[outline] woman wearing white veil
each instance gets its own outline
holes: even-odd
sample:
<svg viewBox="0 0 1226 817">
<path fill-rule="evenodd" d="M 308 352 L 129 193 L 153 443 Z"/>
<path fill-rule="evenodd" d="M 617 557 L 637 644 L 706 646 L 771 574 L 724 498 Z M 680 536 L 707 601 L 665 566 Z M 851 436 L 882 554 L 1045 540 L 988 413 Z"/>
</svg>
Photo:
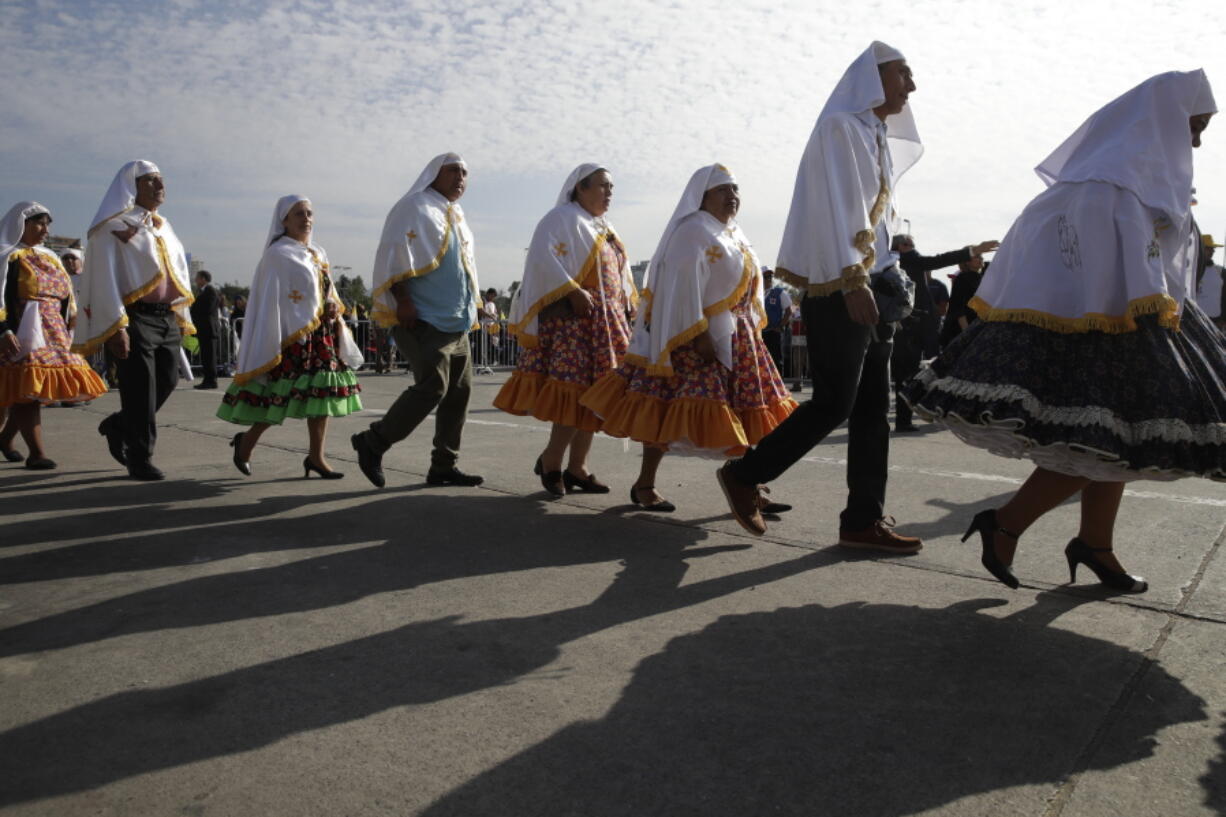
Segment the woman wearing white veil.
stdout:
<svg viewBox="0 0 1226 817">
<path fill-rule="evenodd" d="M 219 418 L 251 428 L 233 436 L 233 463 L 244 475 L 251 475 L 250 458 L 255 445 L 270 425 L 280 425 L 286 417 L 307 419 L 310 452 L 303 462 L 304 478 L 314 471 L 327 480 L 344 476 L 330 468 L 325 457 L 327 418 L 344 416 L 361 409 L 360 387 L 352 367 L 360 365 L 362 356 L 342 318 L 344 308 L 331 281 L 326 252 L 311 241 L 314 215 L 309 198 L 288 194 L 276 203 L 264 251 L 253 279 L 235 377 L 216 413 Z"/>
<path fill-rule="evenodd" d="M 587 461 L 594 432 L 601 430 L 600 418 L 579 403 L 582 396 L 600 377 L 619 366 L 631 340 L 629 319 L 638 299 L 622 242 L 605 217 L 612 199 L 613 183 L 609 170 L 591 162 L 576 167 L 565 180 L 555 205 L 537 225 L 528 251 L 523 279 L 511 306 L 510 322 L 522 348 L 515 371 L 496 397 L 493 405 L 513 415 L 529 415 L 552 423 L 550 439 L 533 468 L 548 493 L 556 497 L 572 491 L 607 493 L 610 489 L 589 471 Z"/>
<path fill-rule="evenodd" d="M 1226 481 L 1226 341 L 1197 308 L 1192 292 L 1194 250 L 1191 237 L 1192 152 L 1217 105 L 1202 70 L 1156 75 L 1100 109 L 1035 169 L 1049 188 L 1031 201 L 1010 229 L 971 306 L 980 318 L 909 384 L 906 395 L 921 415 L 942 422 L 967 442 L 1004 456 L 1031 458 L 1037 467 L 1019 491 L 1001 507 L 977 513 L 967 534 L 981 533 L 983 567 L 1011 588 L 1020 584 L 1011 568 L 1018 538 L 1041 516 L 1074 495 L 1081 494 L 1081 528 L 1065 549 L 1072 582 L 1078 564 L 1086 564 L 1106 587 L 1123 592 L 1144 592 L 1147 582 L 1125 572 L 1113 553 L 1113 531 L 1126 481 L 1197 476 Z"/>
<path fill-rule="evenodd" d="M 26 200 L 13 206 L 0 222 L 0 356 L 0 409 L 10 408 L 10 415 L 0 434 L 0 451 L 10 463 L 22 458 L 12 447 L 15 436 L 20 433 L 28 448 L 26 468 L 40 470 L 56 468 L 56 463 L 46 457 L 42 443 L 41 405 L 59 402 L 79 402 L 91 400 L 106 391 L 106 386 L 80 355 L 70 351 L 72 330 L 77 312 L 72 283 L 57 254 L 42 246 L 52 220 L 46 206 Z"/>
<path fill-rule="evenodd" d="M 723 165 L 714 164 L 699 169 L 692 175 L 651 260 L 644 299 L 624 367 L 606 376 L 585 395 L 582 402 L 602 417 L 606 434 L 626 436 L 657 448 L 724 458 L 741 454 L 782 422 L 796 406 L 774 365 L 760 332 L 766 320 L 759 259 L 735 219 L 740 203 L 737 181 Z"/>
</svg>

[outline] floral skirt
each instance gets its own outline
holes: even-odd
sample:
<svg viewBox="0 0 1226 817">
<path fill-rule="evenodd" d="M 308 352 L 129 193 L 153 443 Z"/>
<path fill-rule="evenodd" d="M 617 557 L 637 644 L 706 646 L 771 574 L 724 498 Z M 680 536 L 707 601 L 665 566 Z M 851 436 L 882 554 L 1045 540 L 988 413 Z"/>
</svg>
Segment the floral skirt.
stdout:
<svg viewBox="0 0 1226 817">
<path fill-rule="evenodd" d="M 604 433 L 664 448 L 676 453 L 723 458 L 740 455 L 780 424 L 797 406 L 779 375 L 760 336 L 742 331 L 733 336 L 734 366 L 731 370 L 718 360 L 707 364 L 689 343 L 672 351 L 671 360 L 674 374 L 670 377 L 649 375 L 644 367 L 631 362 L 606 375 L 581 397 L 581 403 L 602 418 Z"/>
<path fill-rule="evenodd" d="M 1180 332 L 1161 327 L 1154 316 L 1137 317 L 1138 330 L 1116 334 L 1051 332 L 1026 323 L 976 322 L 959 336 L 944 352 L 905 386 L 904 395 L 919 415 L 944 424 L 964 441 L 1005 457 L 1026 457 L 1048 470 L 1102 481 L 1169 480 L 1193 475 L 1226 481 L 1226 340 L 1191 300 L 1184 303 Z"/>
<path fill-rule="evenodd" d="M 628 347 L 630 330 L 624 314 L 595 307 L 587 317 L 554 317 L 540 320 L 537 346 L 521 350 L 515 370 L 492 402 L 495 407 L 518 416 L 530 415 L 538 419 L 593 432 L 602 430 L 601 418 L 580 403 L 580 399 L 592 384 L 619 365 Z"/>
<path fill-rule="evenodd" d="M 59 301 L 43 300 L 38 305 L 46 345 L 31 352 L 21 359 L 15 359 L 8 355 L 0 355 L 0 407 L 24 403 L 78 402 L 91 400 L 107 391 L 106 385 L 81 355 L 69 350 L 70 334 L 59 311 Z"/>
<path fill-rule="evenodd" d="M 337 357 L 333 335 L 322 326 L 302 341 L 293 343 L 282 351 L 282 360 L 267 374 L 239 386 L 236 381 L 229 386 L 216 413 L 219 418 L 240 425 L 263 423 L 279 425 L 287 418 L 340 417 L 362 409 L 357 375 Z"/>
</svg>

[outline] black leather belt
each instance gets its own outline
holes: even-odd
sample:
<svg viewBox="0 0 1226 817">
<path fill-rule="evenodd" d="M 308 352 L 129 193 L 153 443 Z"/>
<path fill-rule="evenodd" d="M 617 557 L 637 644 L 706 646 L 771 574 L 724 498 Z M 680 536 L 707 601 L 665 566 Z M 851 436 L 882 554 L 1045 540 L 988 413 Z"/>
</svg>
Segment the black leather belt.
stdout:
<svg viewBox="0 0 1226 817">
<path fill-rule="evenodd" d="M 157 303 L 137 301 L 128 305 L 127 308 L 130 311 L 156 315 L 168 315 L 172 313 L 172 308 L 171 304 L 165 303 Z"/>
</svg>

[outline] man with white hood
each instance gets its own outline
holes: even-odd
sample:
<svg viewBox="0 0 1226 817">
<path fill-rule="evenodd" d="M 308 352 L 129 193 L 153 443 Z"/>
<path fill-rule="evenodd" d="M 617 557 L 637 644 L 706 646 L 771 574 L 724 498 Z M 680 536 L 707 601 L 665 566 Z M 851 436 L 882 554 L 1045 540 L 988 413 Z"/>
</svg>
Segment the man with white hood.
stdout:
<svg viewBox="0 0 1226 817">
<path fill-rule="evenodd" d="M 87 356 L 103 346 L 117 359 L 121 410 L 105 418 L 99 427 L 113 457 L 127 468 L 131 477 L 140 480 L 164 480 L 164 473 L 151 462 L 157 435 L 156 414 L 177 385 L 181 335 L 195 333 L 188 311 L 193 299 L 185 251 L 169 223 L 158 211 L 165 199 L 165 186 L 159 168 L 149 161 L 132 161 L 120 168 L 90 225 L 85 258 L 83 306 L 78 316 L 73 350 Z"/>
<path fill-rule="evenodd" d="M 466 190 L 468 167 L 457 153 L 444 153 L 432 159 L 409 190 L 392 209 L 386 219 L 375 262 L 372 317 L 380 327 L 390 328 L 398 349 L 408 359 L 416 381 L 391 406 L 383 418 L 351 438 L 362 471 L 377 488 L 385 484 L 381 458 L 392 445 L 408 436 L 436 407 L 436 431 L 427 482 L 432 485 L 477 486 L 484 478 L 462 472 L 456 467 L 472 384 L 469 332 L 477 327 L 477 299 L 479 294 L 472 235 L 458 201 Z"/>
<path fill-rule="evenodd" d="M 776 269 L 777 274 L 807 293 L 800 308 L 806 328 L 814 395 L 742 458 L 722 466 L 717 475 L 736 520 L 750 532 L 761 535 L 766 529 L 759 510 L 758 486 L 776 479 L 842 423 L 848 422 L 848 502 L 840 518 L 840 545 L 909 554 L 922 548 L 921 540 L 896 534 L 884 513 L 889 441 L 890 359 L 894 324 L 881 322 L 871 283 L 896 263 L 890 252 L 891 225 L 897 223 L 892 191 L 900 176 L 918 160 L 923 150 L 907 100 L 916 87 L 903 54 L 882 42 L 874 42 L 847 69 L 821 112 L 801 160 Z"/>
</svg>

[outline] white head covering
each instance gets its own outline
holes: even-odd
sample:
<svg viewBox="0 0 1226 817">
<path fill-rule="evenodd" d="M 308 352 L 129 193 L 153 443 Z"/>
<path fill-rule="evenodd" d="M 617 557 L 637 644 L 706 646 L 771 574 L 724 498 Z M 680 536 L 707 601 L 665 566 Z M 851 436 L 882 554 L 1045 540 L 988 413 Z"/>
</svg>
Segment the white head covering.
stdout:
<svg viewBox="0 0 1226 817">
<path fill-rule="evenodd" d="M 608 169 L 601 165 L 593 163 L 583 163 L 574 169 L 567 178 L 554 205 L 559 206 L 570 202 L 572 193 L 579 182 L 598 171 Z"/>
<path fill-rule="evenodd" d="M 106 193 L 91 223 L 87 234 L 91 234 L 101 224 L 132 209 L 135 203 L 136 192 L 135 183 L 137 178 L 152 173 L 161 173 L 156 165 L 146 160 L 136 160 L 127 163 L 118 171 Z"/>
<path fill-rule="evenodd" d="M 663 261 L 670 239 L 683 220 L 701 209 L 703 197 L 707 190 L 725 184 L 737 184 L 729 168 L 717 163 L 700 168 L 692 175 L 670 219 L 651 259 L 644 285 L 649 287 L 652 274 Z"/>
<path fill-rule="evenodd" d="M 307 197 L 297 194 L 292 194 L 281 197 L 276 203 L 269 231 L 264 246 L 266 247 L 285 234 L 284 219 L 295 204 L 301 201 L 310 201 Z"/>
<path fill-rule="evenodd" d="M 469 169 L 466 163 L 457 153 L 449 152 L 434 157 L 427 165 L 405 195 L 406 197 L 423 190 L 430 186 L 436 179 L 441 168 L 448 165 L 457 164 L 464 168 Z"/>
<path fill-rule="evenodd" d="M 60 252 L 60 258 L 65 258 L 71 256 L 82 260 L 85 256 L 81 250 L 74 248 L 66 248 Z"/>
<path fill-rule="evenodd" d="M 0 256 L 3 260 L 3 268 L 7 269 L 9 255 L 19 247 L 24 232 L 26 219 L 51 212 L 44 206 L 34 201 L 22 201 L 12 206 L 0 222 Z"/>
<path fill-rule="evenodd" d="M 879 66 L 892 61 L 905 60 L 904 55 L 896 49 L 879 41 L 874 41 L 847 69 L 824 106 L 818 118 L 818 123 L 833 113 L 859 114 L 877 107 L 885 102 L 885 93 L 880 79 Z M 900 112 L 889 116 L 885 119 L 893 164 L 892 186 L 922 156 L 923 148 L 916 126 L 910 102 Z"/>
<path fill-rule="evenodd" d="M 1188 117 L 1217 111 L 1212 92 L 1203 69 L 1187 72 L 1172 71 L 1152 77 L 1101 108 L 1034 169 L 1048 186 L 1058 182 L 1102 181 L 1112 183 L 1134 193 L 1145 206 L 1162 212 L 1178 226 L 1187 219 L 1192 191 L 1193 164 Z"/>
</svg>

